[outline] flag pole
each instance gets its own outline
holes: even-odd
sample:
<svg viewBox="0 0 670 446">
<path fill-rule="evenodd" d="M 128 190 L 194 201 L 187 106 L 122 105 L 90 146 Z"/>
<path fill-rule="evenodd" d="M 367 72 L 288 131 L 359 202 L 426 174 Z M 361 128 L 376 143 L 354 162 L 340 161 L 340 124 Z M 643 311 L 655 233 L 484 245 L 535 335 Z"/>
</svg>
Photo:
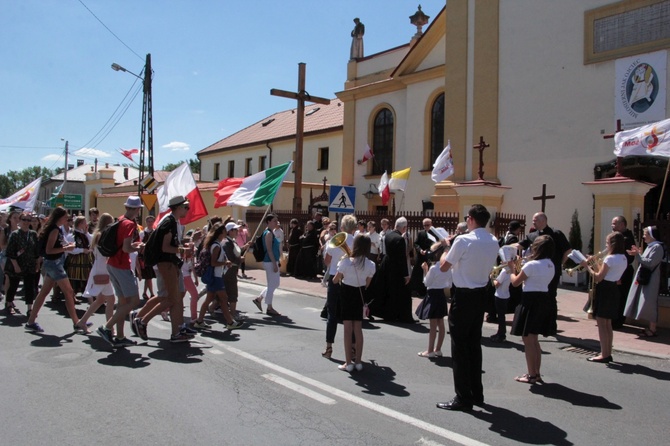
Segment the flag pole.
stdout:
<svg viewBox="0 0 670 446">
<path fill-rule="evenodd" d="M 267 215 L 272 204 L 272 203 L 269 205 L 268 205 L 264 214 L 260 221 L 260 222 L 251 238 L 251 241 L 254 241 L 259 230 Z"/>
<path fill-rule="evenodd" d="M 655 217 L 655 220 L 658 220 L 660 213 L 661 205 L 668 177 L 669 171 L 670 173 L 670 158 L 668 158 L 667 161 L 667 165 L 663 183 L 660 195 L 657 209 Z"/>
</svg>

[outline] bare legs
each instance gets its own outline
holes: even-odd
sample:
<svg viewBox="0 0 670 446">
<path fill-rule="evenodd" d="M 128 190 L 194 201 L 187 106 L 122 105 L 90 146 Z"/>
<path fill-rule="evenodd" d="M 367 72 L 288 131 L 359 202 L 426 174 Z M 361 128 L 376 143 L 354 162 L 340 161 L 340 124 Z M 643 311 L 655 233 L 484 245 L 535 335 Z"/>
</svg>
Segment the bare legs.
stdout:
<svg viewBox="0 0 670 446">
<path fill-rule="evenodd" d="M 345 364 L 352 364 L 354 360 L 352 353 L 352 346 L 355 347 L 357 365 L 362 362 L 363 343 L 364 345 L 362 326 L 362 321 L 343 320 L 344 330 Z M 352 342 L 352 333 L 355 338 L 355 343 Z"/>
<path fill-rule="evenodd" d="M 79 319 L 76 313 L 74 298 L 74 292 L 68 278 L 66 278 L 55 281 L 48 276 L 45 276 L 42 288 L 36 298 L 27 324 L 34 324 L 40 310 L 44 303 L 47 296 L 56 283 L 60 287 L 65 297 L 66 308 L 69 315 L 75 325 L 79 323 Z"/>
</svg>

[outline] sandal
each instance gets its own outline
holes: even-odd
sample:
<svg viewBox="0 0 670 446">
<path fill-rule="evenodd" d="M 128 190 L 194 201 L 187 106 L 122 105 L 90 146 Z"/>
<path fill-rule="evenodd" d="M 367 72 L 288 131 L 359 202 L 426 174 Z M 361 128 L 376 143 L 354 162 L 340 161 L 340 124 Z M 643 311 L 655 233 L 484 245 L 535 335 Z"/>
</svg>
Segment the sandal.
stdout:
<svg viewBox="0 0 670 446">
<path fill-rule="evenodd" d="M 544 384 L 544 383 L 543 379 L 542 379 L 540 374 L 539 373 L 536 377 L 536 383 L 540 384 Z"/>
<path fill-rule="evenodd" d="M 281 313 L 280 313 L 273 309 L 268 309 L 266 312 L 267 315 L 272 316 L 281 316 Z"/>
<path fill-rule="evenodd" d="M 435 352 L 431 352 L 424 351 L 420 352 L 418 354 L 419 357 L 429 358 L 433 358 L 437 357 L 437 356 Z"/>
<path fill-rule="evenodd" d="M 515 381 L 523 383 L 534 384 L 537 382 L 537 377 L 534 375 L 524 374 L 513 378 L 516 380 Z"/>
<path fill-rule="evenodd" d="M 326 347 L 325 351 L 320 355 L 325 358 L 330 359 L 332 355 L 333 349 L 332 351 L 332 347 Z"/>
<path fill-rule="evenodd" d="M 252 301 L 256 306 L 261 313 L 262 313 L 263 310 L 262 309 L 261 301 L 260 297 L 258 297 L 252 300 Z"/>
<path fill-rule="evenodd" d="M 658 336 L 657 332 L 649 329 L 644 329 L 639 335 L 639 337 L 647 338 L 656 337 Z"/>
</svg>

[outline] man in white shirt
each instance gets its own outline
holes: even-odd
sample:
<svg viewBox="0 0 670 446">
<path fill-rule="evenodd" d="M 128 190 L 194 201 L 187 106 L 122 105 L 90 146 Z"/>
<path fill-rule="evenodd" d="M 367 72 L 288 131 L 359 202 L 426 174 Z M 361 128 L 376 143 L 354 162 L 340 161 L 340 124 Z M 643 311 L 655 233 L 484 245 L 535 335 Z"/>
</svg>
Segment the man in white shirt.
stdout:
<svg viewBox="0 0 670 446">
<path fill-rule="evenodd" d="M 473 404 L 480 405 L 484 402 L 482 379 L 482 353 L 480 341 L 487 293 L 486 288 L 488 283 L 491 266 L 495 264 L 498 248 L 497 239 L 485 229 L 491 215 L 483 205 L 475 204 L 470 208 L 467 218 L 468 233 L 461 235 L 455 239 L 452 246 L 445 259 L 441 262 L 440 269 L 444 272 L 451 270 L 455 289 L 448 317 L 452 355 L 454 384 L 456 395 L 451 401 L 437 404 L 438 408 L 457 411 L 468 411 L 472 409 Z"/>
</svg>

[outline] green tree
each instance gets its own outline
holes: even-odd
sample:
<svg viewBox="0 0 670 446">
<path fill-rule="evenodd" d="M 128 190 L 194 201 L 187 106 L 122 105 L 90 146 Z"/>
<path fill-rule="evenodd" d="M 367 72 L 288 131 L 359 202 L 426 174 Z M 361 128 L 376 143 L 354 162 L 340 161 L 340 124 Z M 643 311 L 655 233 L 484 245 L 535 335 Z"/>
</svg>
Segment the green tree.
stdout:
<svg viewBox="0 0 670 446">
<path fill-rule="evenodd" d="M 57 173 L 54 170 L 48 169 L 41 166 L 33 166 L 19 171 L 10 170 L 5 174 L 0 176 L 0 197 L 6 198 L 25 186 L 39 177 L 49 178 Z"/>
<path fill-rule="evenodd" d="M 169 163 L 163 166 L 162 170 L 167 171 L 171 171 L 175 169 L 180 166 L 183 162 L 187 162 L 193 174 L 200 174 L 200 162 L 197 158 L 193 158 L 195 159 L 186 160 L 175 163 Z"/>
</svg>

